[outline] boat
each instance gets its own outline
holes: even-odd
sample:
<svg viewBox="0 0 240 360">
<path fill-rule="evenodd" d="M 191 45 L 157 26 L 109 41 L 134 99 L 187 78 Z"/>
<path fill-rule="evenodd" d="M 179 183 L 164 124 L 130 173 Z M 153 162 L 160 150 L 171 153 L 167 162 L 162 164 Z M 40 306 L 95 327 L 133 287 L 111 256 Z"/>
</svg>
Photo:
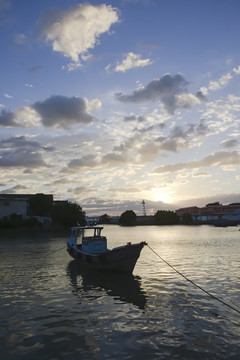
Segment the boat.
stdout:
<svg viewBox="0 0 240 360">
<path fill-rule="evenodd" d="M 142 249 L 147 243 L 143 241 L 142 242 L 133 244 L 129 242 L 125 245 L 116 247 L 111 250 L 107 249 L 107 238 L 101 234 L 103 227 L 101 226 L 76 226 L 71 228 L 71 234 L 70 238 L 67 242 L 67 250 L 71 257 L 83 264 L 94 269 L 100 270 L 115 271 L 128 273 L 132 273 L 132 272 L 139 257 Z"/>
</svg>

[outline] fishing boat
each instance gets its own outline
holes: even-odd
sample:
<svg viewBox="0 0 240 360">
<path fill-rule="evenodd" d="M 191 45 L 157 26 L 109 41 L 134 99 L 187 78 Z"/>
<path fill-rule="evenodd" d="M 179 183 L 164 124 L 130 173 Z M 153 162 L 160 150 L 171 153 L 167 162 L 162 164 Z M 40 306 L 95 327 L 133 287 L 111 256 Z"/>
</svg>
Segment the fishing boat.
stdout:
<svg viewBox="0 0 240 360">
<path fill-rule="evenodd" d="M 144 242 L 133 244 L 129 242 L 125 245 L 116 247 L 111 250 L 107 249 L 107 237 L 100 235 L 103 228 L 102 226 L 77 226 L 71 228 L 71 236 L 67 243 L 67 250 L 72 257 L 82 264 L 84 264 L 92 268 L 100 270 L 115 271 L 130 273 L 132 272 L 139 257 L 142 249 L 148 243 Z"/>
</svg>

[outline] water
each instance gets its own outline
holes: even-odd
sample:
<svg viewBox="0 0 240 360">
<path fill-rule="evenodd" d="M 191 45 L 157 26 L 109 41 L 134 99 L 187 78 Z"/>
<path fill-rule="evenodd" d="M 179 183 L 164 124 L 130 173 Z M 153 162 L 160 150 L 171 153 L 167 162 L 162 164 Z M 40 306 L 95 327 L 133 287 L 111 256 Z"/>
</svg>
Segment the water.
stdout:
<svg viewBox="0 0 240 360">
<path fill-rule="evenodd" d="M 239 359 L 240 347 L 240 315 L 207 295 L 176 273 L 152 252 L 148 247 L 144 247 L 132 275 L 109 274 L 87 271 L 76 265 L 65 250 L 65 245 L 68 235 L 38 234 L 6 234 L 0 234 L 0 275 L 1 287 L 0 308 L 1 318 L 0 347 L 1 359 L 69 360 L 76 359 L 87 360 L 120 359 Z M 209 226 L 165 226 L 133 227 L 127 228 L 108 225 L 103 229 L 108 239 L 109 248 L 128 242 L 147 241 L 154 250 L 179 271 L 214 295 L 236 308 L 240 309 L 240 275 L 239 268 L 240 236 L 239 227 L 218 228 Z"/>
</svg>

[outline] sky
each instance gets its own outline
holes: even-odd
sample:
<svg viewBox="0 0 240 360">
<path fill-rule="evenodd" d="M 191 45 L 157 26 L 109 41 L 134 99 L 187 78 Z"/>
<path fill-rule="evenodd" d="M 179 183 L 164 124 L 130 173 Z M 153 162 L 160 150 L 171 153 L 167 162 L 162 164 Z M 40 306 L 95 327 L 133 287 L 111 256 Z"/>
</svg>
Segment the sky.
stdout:
<svg viewBox="0 0 240 360">
<path fill-rule="evenodd" d="M 144 198 L 147 214 L 152 215 L 158 210 L 174 210 L 187 206 L 204 206 L 211 201 L 219 201 L 224 204 L 240 202 L 240 35 L 240 0 L 121 0 L 109 1 L 41 0 L 0 0 L 0 193 L 34 194 L 38 193 L 53 194 L 55 200 L 67 200 L 79 203 L 87 215 L 119 215 L 126 210 L 134 210 L 138 215 L 142 215 L 142 202 Z"/>
</svg>

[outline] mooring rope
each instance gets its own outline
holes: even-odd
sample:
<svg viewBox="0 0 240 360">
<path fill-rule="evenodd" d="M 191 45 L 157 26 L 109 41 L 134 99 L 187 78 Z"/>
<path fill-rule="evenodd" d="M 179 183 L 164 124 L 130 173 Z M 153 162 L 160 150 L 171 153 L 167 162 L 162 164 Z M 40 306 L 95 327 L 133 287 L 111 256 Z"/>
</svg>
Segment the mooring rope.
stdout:
<svg viewBox="0 0 240 360">
<path fill-rule="evenodd" d="M 152 252 L 156 255 L 164 262 L 170 267 L 177 273 L 181 276 L 186 280 L 195 286 L 214 299 L 226 306 L 238 313 L 240 314 L 240 310 L 237 309 L 231 305 L 225 302 L 219 298 L 213 295 L 202 287 L 197 284 L 179 271 L 169 263 L 163 258 L 153 249 L 147 244 L 147 245 Z"/>
<path fill-rule="evenodd" d="M 66 250 L 66 245 L 64 245 L 64 246 L 57 250 L 55 250 L 51 252 L 46 253 L 46 255 L 49 255 L 57 252 L 65 248 Z"/>
</svg>

